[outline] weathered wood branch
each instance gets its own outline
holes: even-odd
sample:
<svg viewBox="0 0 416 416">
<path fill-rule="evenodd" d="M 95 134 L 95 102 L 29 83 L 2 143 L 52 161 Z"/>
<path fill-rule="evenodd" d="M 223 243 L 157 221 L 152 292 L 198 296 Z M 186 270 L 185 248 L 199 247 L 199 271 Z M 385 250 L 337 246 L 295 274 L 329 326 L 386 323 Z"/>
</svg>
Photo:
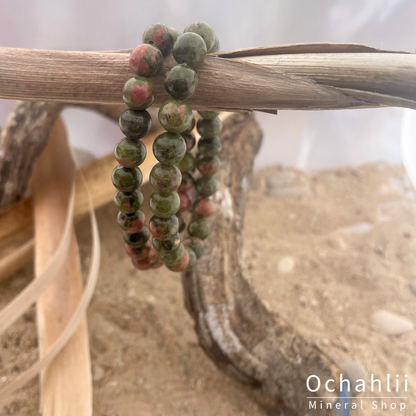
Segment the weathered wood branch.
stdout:
<svg viewBox="0 0 416 416">
<path fill-rule="evenodd" d="M 232 115 L 225 121 L 222 134 L 223 148 L 221 155 L 221 167 L 218 177 L 220 185 L 216 196 L 218 208 L 211 223 L 211 235 L 207 242 L 205 254 L 198 262 L 196 269 L 183 275 L 185 303 L 195 322 L 200 345 L 219 368 L 229 375 L 250 386 L 255 396 L 273 415 L 302 416 L 308 413 L 308 396 L 314 396 L 306 388 L 306 379 L 312 374 L 317 375 L 323 380 L 330 378 L 336 379 L 339 371 L 333 360 L 315 346 L 310 344 L 282 317 L 269 312 L 252 290 L 245 277 L 245 270 L 241 261 L 242 237 L 245 203 L 245 192 L 251 177 L 254 157 L 258 150 L 262 135 L 259 127 L 251 114 Z M 316 410 L 318 415 L 330 415 L 328 410 Z M 315 396 L 329 396 L 320 391 Z"/>
<path fill-rule="evenodd" d="M 195 108 L 216 108 L 224 110 L 333 109 L 397 106 L 416 108 L 416 55 L 402 52 L 385 51 L 361 45 L 323 43 L 276 46 L 227 52 L 217 55 L 209 55 L 198 73 L 200 82 L 196 93 L 188 102 Z M 128 61 L 128 51 L 114 52 L 77 52 L 47 51 L 7 48 L 0 48 L 0 98 L 94 104 L 111 103 L 122 103 L 120 88 L 131 75 Z M 169 98 L 163 86 L 164 73 L 175 63 L 170 55 L 164 62 L 164 69 L 155 78 L 156 106 Z"/>
</svg>

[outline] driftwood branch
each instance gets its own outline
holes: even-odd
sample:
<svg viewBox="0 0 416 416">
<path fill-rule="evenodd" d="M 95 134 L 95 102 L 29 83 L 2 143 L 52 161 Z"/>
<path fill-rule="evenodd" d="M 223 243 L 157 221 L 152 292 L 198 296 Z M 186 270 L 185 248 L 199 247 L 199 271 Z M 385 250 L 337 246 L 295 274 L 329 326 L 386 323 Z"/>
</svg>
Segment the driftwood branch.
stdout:
<svg viewBox="0 0 416 416">
<path fill-rule="evenodd" d="M 397 106 L 416 108 L 416 55 L 404 52 L 384 51 L 363 45 L 322 43 L 276 46 L 235 51 L 207 56 L 205 63 L 198 72 L 200 82 L 196 93 L 188 102 L 195 108 L 216 108 L 224 110 L 333 109 Z M 111 52 L 71 52 L 0 48 L 0 98 L 45 101 L 59 101 L 71 103 L 118 104 L 122 103 L 120 88 L 131 75 L 128 61 L 129 51 Z M 155 79 L 156 96 L 155 105 L 160 104 L 169 97 L 163 86 L 163 74 L 175 63 L 171 56 L 164 61 L 164 68 Z"/>
<path fill-rule="evenodd" d="M 211 224 L 211 236 L 207 241 L 206 254 L 199 260 L 195 270 L 184 274 L 183 279 L 186 306 L 195 322 L 200 345 L 219 368 L 236 379 L 249 385 L 254 395 L 273 415 L 302 416 L 308 413 L 308 396 L 314 396 L 306 388 L 306 379 L 313 374 L 324 380 L 331 378 L 337 379 L 338 369 L 333 360 L 307 341 L 286 321 L 280 316 L 270 313 L 252 290 L 245 277 L 244 267 L 241 261 L 242 240 L 245 200 L 245 192 L 252 174 L 253 160 L 261 141 L 261 131 L 253 116 L 240 114 L 229 117 L 224 124 L 222 137 L 224 146 L 221 155 L 221 169 L 218 175 L 220 186 L 217 196 L 218 208 Z M 328 410 L 315 410 L 318 415 L 330 415 Z M 329 396 L 321 391 L 316 396 Z"/>
</svg>

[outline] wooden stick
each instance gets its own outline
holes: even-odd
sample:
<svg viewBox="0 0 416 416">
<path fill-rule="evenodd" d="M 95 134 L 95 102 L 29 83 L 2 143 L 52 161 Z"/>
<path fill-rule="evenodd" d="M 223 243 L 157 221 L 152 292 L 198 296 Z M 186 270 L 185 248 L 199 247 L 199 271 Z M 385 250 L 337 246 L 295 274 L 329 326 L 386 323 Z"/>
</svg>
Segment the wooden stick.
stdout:
<svg viewBox="0 0 416 416">
<path fill-rule="evenodd" d="M 200 81 L 197 91 L 189 101 L 193 108 L 216 108 L 224 110 L 253 110 L 300 109 L 304 110 L 358 108 L 393 106 L 416 108 L 416 55 L 375 49 L 361 45 L 323 44 L 302 44 L 243 50 L 207 56 L 204 64 L 198 72 Z M 47 51 L 7 48 L 0 48 L 0 97 L 34 100 L 97 104 L 108 103 L 122 103 L 120 88 L 131 75 L 128 60 L 128 51 L 116 52 L 77 52 Z M 176 63 L 170 55 L 165 61 L 163 69 L 155 78 L 156 106 L 169 98 L 163 84 L 164 73 Z"/>
<path fill-rule="evenodd" d="M 33 185 L 35 220 L 35 240 L 36 244 L 35 273 L 40 275 L 59 244 L 66 218 L 71 180 L 75 172 L 63 124 L 60 120 L 54 129 L 50 140 L 44 151 L 36 163 L 33 176 Z M 92 381 L 87 324 L 85 317 L 68 343 L 43 374 L 41 380 L 41 411 L 44 416 L 69 415 L 86 416 L 92 415 Z M 68 256 L 58 277 L 41 296 L 37 304 L 37 315 L 40 352 L 42 356 L 54 343 L 70 319 L 83 293 L 83 289 L 80 260 L 76 238 L 73 232 Z"/>
</svg>

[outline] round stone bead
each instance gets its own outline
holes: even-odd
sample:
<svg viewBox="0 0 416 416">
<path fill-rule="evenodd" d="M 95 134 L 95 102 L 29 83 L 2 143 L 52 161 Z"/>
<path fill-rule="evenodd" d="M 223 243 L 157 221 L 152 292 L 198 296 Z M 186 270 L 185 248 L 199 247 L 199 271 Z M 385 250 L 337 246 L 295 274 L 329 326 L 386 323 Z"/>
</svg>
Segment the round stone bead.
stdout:
<svg viewBox="0 0 416 416">
<path fill-rule="evenodd" d="M 186 250 L 184 250 L 184 254 L 182 258 L 179 263 L 172 265 L 167 265 L 167 268 L 172 271 L 175 272 L 181 272 L 186 270 L 189 264 L 190 257 L 189 256 L 189 252 Z"/>
<path fill-rule="evenodd" d="M 132 192 L 136 189 L 140 187 L 142 183 L 143 177 L 141 170 L 138 168 L 126 168 L 120 165 L 119 165 L 113 170 L 112 177 L 112 182 L 115 187 L 119 190 L 123 192 Z"/>
<path fill-rule="evenodd" d="M 170 70 L 166 73 L 165 78 L 164 85 L 167 92 L 174 98 L 178 100 L 184 100 L 192 96 L 195 91 L 198 84 L 198 77 L 195 71 L 186 65 L 180 64 L 175 66 Z"/>
<path fill-rule="evenodd" d="M 152 126 L 152 122 L 150 114 L 146 110 L 142 111 L 127 109 L 121 115 L 119 121 L 119 125 L 122 132 L 131 140 L 135 139 L 137 140 L 143 138 L 147 135 L 149 131 Z"/>
<path fill-rule="evenodd" d="M 153 264 L 152 267 L 152 269 L 157 269 L 163 266 L 164 265 L 162 261 L 158 256 L 156 260 Z"/>
<path fill-rule="evenodd" d="M 186 152 L 186 144 L 183 138 L 179 134 L 167 133 L 167 132 L 159 135 L 155 140 L 153 144 L 153 152 L 157 160 L 163 164 L 168 165 L 173 165 L 179 162 L 184 156 Z"/>
<path fill-rule="evenodd" d="M 173 100 L 169 100 L 162 104 L 159 110 L 158 115 L 159 121 L 166 130 L 171 133 L 181 133 L 187 129 L 190 125 L 192 121 L 193 116 L 192 111 L 188 104 L 182 101 Z"/>
<path fill-rule="evenodd" d="M 132 214 L 128 215 L 122 212 L 118 213 L 117 221 L 122 230 L 129 234 L 131 234 L 139 232 L 145 224 L 145 214 L 140 209 Z"/>
<path fill-rule="evenodd" d="M 198 111 L 201 117 L 207 120 L 212 120 L 219 116 L 220 112 L 212 111 Z"/>
<path fill-rule="evenodd" d="M 221 139 L 220 141 L 219 137 L 216 137 L 211 139 L 207 139 L 203 138 L 198 141 L 198 150 L 201 155 L 208 157 L 213 157 L 217 155 L 218 155 L 222 148 Z"/>
<path fill-rule="evenodd" d="M 179 223 L 179 227 L 178 232 L 181 233 L 185 230 L 186 226 L 186 224 L 184 220 L 181 216 L 178 216 Z"/>
<path fill-rule="evenodd" d="M 215 156 L 216 157 L 204 157 L 198 158 L 197 163 L 196 161 L 196 166 L 199 172 L 204 176 L 211 176 L 215 175 L 218 171 L 220 166 L 220 162 L 219 158 Z"/>
<path fill-rule="evenodd" d="M 171 238 L 167 240 L 163 240 L 153 239 L 152 242 L 153 246 L 157 252 L 162 258 L 168 254 L 178 249 L 181 243 L 181 238 L 179 233 L 177 233 Z"/>
<path fill-rule="evenodd" d="M 181 34 L 177 29 L 170 27 L 170 29 L 173 35 L 174 40 L 174 44 L 178 38 Z"/>
<path fill-rule="evenodd" d="M 202 240 L 206 239 L 209 236 L 210 232 L 210 226 L 206 219 L 204 218 L 200 218 L 192 221 L 190 223 L 188 227 L 188 232 L 190 236 L 199 238 Z"/>
<path fill-rule="evenodd" d="M 178 167 L 174 165 L 166 165 L 159 163 L 152 168 L 150 175 L 150 181 L 153 187 L 157 191 L 174 191 L 178 189 L 180 185 L 182 180 L 182 176 L 180 171 Z"/>
<path fill-rule="evenodd" d="M 213 177 L 200 177 L 195 183 L 195 188 L 198 194 L 203 197 L 207 197 L 215 193 L 217 189 L 217 187 L 218 181 Z"/>
<path fill-rule="evenodd" d="M 193 134 L 192 132 L 195 127 L 196 123 L 195 119 L 193 116 L 191 123 L 187 129 L 180 134 L 184 135 Z"/>
<path fill-rule="evenodd" d="M 124 235 L 123 233 L 125 243 L 130 246 L 134 248 L 139 248 L 144 246 L 149 239 L 150 235 L 150 233 L 148 227 L 144 226 L 143 226 L 141 230 L 137 233 L 129 234 L 125 232 Z"/>
<path fill-rule="evenodd" d="M 192 269 L 195 264 L 197 259 L 196 256 L 195 252 L 189 246 L 185 246 L 185 248 L 188 252 L 189 256 L 189 262 L 187 268 L 186 267 L 185 271 L 188 271 Z"/>
<path fill-rule="evenodd" d="M 204 253 L 204 245 L 203 241 L 199 238 L 195 237 L 192 237 L 184 242 L 185 245 L 189 247 L 195 252 L 197 259 L 201 257 Z"/>
<path fill-rule="evenodd" d="M 142 141 L 133 142 L 126 138 L 119 140 L 116 146 L 114 152 L 115 157 L 119 164 L 124 167 L 131 168 L 136 167 L 142 164 L 146 158 L 147 152 L 146 147 Z"/>
<path fill-rule="evenodd" d="M 183 244 L 180 244 L 178 248 L 176 250 L 169 252 L 162 256 L 160 255 L 161 258 L 167 267 L 180 263 L 185 253 L 185 249 Z"/>
<path fill-rule="evenodd" d="M 130 66 L 135 74 L 144 77 L 150 77 L 154 75 L 162 68 L 163 60 L 163 56 L 160 50 L 154 46 L 147 44 L 141 44 L 135 48 L 132 52 L 130 56 Z"/>
<path fill-rule="evenodd" d="M 174 37 L 169 27 L 161 23 L 157 23 L 148 27 L 143 34 L 143 38 L 142 39 L 143 43 L 149 44 L 153 45 L 159 49 L 164 56 L 168 55 L 172 49 L 174 42 Z"/>
<path fill-rule="evenodd" d="M 201 217 L 208 217 L 212 215 L 215 210 L 215 205 L 213 201 L 211 199 L 207 198 L 202 198 L 194 202 L 193 207 L 193 213 L 198 216 Z"/>
<path fill-rule="evenodd" d="M 191 171 L 195 168 L 196 162 L 196 158 L 194 154 L 188 151 L 177 165 L 180 171 L 183 172 L 187 172 Z"/>
<path fill-rule="evenodd" d="M 202 118 L 198 119 L 197 126 L 197 130 L 200 135 L 204 138 L 207 139 L 211 139 L 217 137 L 221 131 L 222 127 L 222 123 L 218 117 L 215 118 L 211 120 L 209 120 Z"/>
<path fill-rule="evenodd" d="M 136 76 L 131 78 L 127 81 L 123 87 L 122 91 L 123 99 L 127 106 L 135 110 L 144 110 L 152 105 L 154 98 L 153 83 L 147 78 Z"/>
<path fill-rule="evenodd" d="M 178 213 L 182 213 L 188 210 L 190 207 L 192 203 L 190 198 L 188 194 L 185 192 L 181 192 L 179 193 L 178 193 L 180 200 L 180 206 L 178 212 Z"/>
<path fill-rule="evenodd" d="M 133 259 L 132 262 L 135 267 L 139 270 L 149 270 L 149 269 L 154 267 L 155 264 L 158 264 L 158 258 L 157 254 L 155 250 L 151 249 L 146 257 L 140 260 L 137 260 Z"/>
<path fill-rule="evenodd" d="M 162 218 L 166 218 L 170 217 L 175 214 L 178 210 L 180 205 L 180 200 L 177 192 L 161 192 L 153 191 L 150 197 L 149 204 L 150 208 L 155 215 Z"/>
<path fill-rule="evenodd" d="M 202 64 L 207 53 L 207 48 L 205 42 L 201 36 L 197 34 L 192 32 L 181 34 L 175 43 L 172 53 L 175 60 L 178 64 L 187 64 L 192 68 L 196 68 Z"/>
<path fill-rule="evenodd" d="M 218 37 L 216 36 L 215 35 L 215 40 L 213 45 L 209 51 L 207 52 L 210 53 L 216 53 L 220 52 L 220 42 Z"/>
<path fill-rule="evenodd" d="M 215 42 L 215 35 L 214 31 L 210 25 L 204 22 L 197 22 L 187 26 L 184 31 L 184 33 L 191 32 L 195 33 L 201 36 L 205 42 L 207 50 L 211 49 Z"/>
<path fill-rule="evenodd" d="M 140 209 L 143 202 L 143 195 L 137 188 L 134 192 L 130 193 L 130 192 L 126 194 L 118 190 L 116 192 L 114 196 L 114 202 L 116 206 L 122 213 L 127 214 L 131 214 Z"/>
<path fill-rule="evenodd" d="M 141 247 L 135 248 L 130 246 L 127 244 L 125 244 L 125 248 L 127 255 L 131 258 L 135 260 L 141 260 L 147 257 L 152 248 L 152 247 L 149 241 L 148 241 Z"/>
<path fill-rule="evenodd" d="M 194 147 L 196 143 L 196 139 L 194 134 L 191 132 L 192 133 L 185 134 L 181 134 L 185 141 L 186 145 L 186 152 L 190 152 Z"/>
<path fill-rule="evenodd" d="M 195 180 L 191 172 L 183 172 L 182 175 L 182 181 L 180 186 L 178 190 L 178 192 L 185 192 L 190 190 L 194 186 Z"/>
<path fill-rule="evenodd" d="M 175 214 L 170 217 L 166 218 L 162 218 L 155 216 L 152 217 L 149 223 L 149 229 L 154 239 L 161 240 L 168 240 L 175 236 L 179 231 L 179 219 Z"/>
</svg>

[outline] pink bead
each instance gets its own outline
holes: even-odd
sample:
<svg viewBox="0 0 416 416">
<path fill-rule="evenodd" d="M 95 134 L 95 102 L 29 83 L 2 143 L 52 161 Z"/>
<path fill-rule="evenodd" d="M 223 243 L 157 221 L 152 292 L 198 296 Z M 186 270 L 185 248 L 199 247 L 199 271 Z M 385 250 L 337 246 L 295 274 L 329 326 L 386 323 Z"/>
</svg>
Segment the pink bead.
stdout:
<svg viewBox="0 0 416 416">
<path fill-rule="evenodd" d="M 195 206 L 194 211 L 197 215 L 204 217 L 209 217 L 215 210 L 215 205 L 212 200 L 207 198 L 203 198 L 196 202 Z"/>
<path fill-rule="evenodd" d="M 188 194 L 184 192 L 180 192 L 178 193 L 180 200 L 180 206 L 178 212 L 178 213 L 182 213 L 186 211 L 190 208 L 191 204 L 191 200 Z"/>
</svg>

